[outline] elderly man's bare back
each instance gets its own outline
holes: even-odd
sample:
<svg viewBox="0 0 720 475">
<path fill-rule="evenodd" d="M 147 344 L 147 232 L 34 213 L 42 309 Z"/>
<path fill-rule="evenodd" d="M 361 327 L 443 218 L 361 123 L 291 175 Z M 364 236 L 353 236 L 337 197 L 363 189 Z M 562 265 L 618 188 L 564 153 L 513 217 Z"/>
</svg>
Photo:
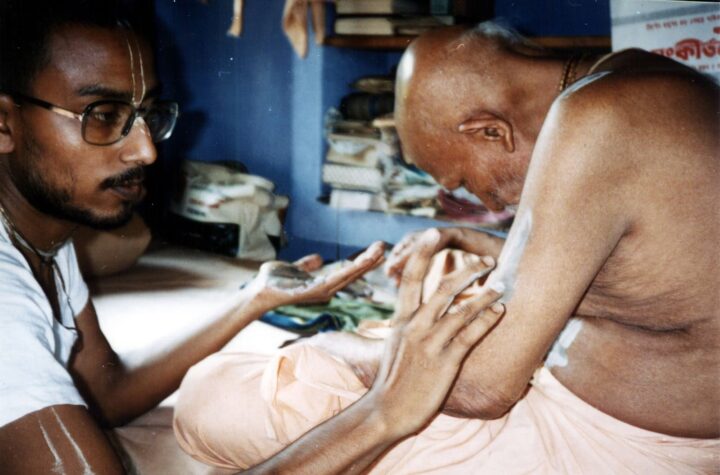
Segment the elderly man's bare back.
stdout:
<svg viewBox="0 0 720 475">
<path fill-rule="evenodd" d="M 582 326 L 567 350 L 567 364 L 554 364 L 552 373 L 573 392 L 602 411 L 635 426 L 672 435 L 691 437 L 717 437 L 720 433 L 720 256 L 716 247 L 720 233 L 720 148 L 717 86 L 671 61 L 633 49 L 607 57 L 593 68 L 594 73 L 566 94 L 583 94 L 594 104 L 598 114 L 611 107 L 608 120 L 617 122 L 609 127 L 618 133 L 601 139 L 612 143 L 604 160 L 633 162 L 631 200 L 623 204 L 631 224 L 596 275 L 575 313 Z M 585 141 L 592 130 L 579 130 L 572 148 Z M 560 126 L 551 122 L 558 116 L 550 115 L 545 127 Z"/>
</svg>

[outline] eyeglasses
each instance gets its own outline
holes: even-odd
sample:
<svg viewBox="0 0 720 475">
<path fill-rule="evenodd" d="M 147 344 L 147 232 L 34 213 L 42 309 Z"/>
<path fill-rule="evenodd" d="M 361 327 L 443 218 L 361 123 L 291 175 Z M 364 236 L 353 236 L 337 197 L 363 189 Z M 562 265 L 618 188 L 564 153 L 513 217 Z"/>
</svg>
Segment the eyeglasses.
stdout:
<svg viewBox="0 0 720 475">
<path fill-rule="evenodd" d="M 149 129 L 152 139 L 155 143 L 165 140 L 171 136 L 177 120 L 179 108 L 177 102 L 167 101 L 156 101 L 145 107 L 138 108 L 128 102 L 117 100 L 102 100 L 91 103 L 79 114 L 37 98 L 18 93 L 11 93 L 14 99 L 44 108 L 60 115 L 81 121 L 82 138 L 88 143 L 94 145 L 112 145 L 128 135 L 135 121 L 139 117 L 143 118 Z"/>
</svg>

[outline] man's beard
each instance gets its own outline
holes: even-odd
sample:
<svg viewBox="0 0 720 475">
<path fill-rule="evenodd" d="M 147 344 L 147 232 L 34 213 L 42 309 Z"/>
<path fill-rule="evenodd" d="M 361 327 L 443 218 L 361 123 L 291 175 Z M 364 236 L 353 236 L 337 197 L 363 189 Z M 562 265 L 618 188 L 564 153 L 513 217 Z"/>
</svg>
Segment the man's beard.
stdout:
<svg viewBox="0 0 720 475">
<path fill-rule="evenodd" d="M 61 219 L 101 230 L 117 228 L 129 222 L 132 217 L 134 203 L 127 201 L 122 203 L 122 209 L 117 214 L 110 216 L 99 216 L 90 209 L 71 204 L 72 192 L 66 188 L 55 187 L 46 180 L 42 172 L 37 166 L 42 152 L 36 141 L 31 137 L 26 137 L 22 146 L 24 166 L 18 167 L 11 167 L 12 177 L 18 190 L 33 207 L 43 213 Z M 101 185 L 101 189 L 107 189 L 128 181 L 144 178 L 144 169 L 140 166 L 127 171 L 120 175 L 104 180 Z"/>
</svg>

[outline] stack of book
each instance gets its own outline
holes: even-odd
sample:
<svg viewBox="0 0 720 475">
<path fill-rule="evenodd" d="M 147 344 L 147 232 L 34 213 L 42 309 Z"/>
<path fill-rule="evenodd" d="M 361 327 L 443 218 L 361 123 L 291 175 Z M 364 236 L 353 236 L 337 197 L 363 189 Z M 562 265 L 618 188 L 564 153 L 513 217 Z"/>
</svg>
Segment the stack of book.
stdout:
<svg viewBox="0 0 720 475">
<path fill-rule="evenodd" d="M 336 118 L 329 126 L 327 135 L 328 149 L 322 172 L 323 183 L 331 187 L 330 198 L 330 205 L 335 208 L 363 210 L 387 211 L 387 203 L 385 195 L 386 173 L 390 170 L 393 158 L 397 153 L 397 148 L 390 142 L 384 141 L 382 133 L 367 122 Z"/>
<path fill-rule="evenodd" d="M 329 148 L 323 168 L 323 182 L 331 187 L 329 203 L 332 208 L 366 211 L 377 211 L 389 213 L 434 217 L 440 208 L 436 198 L 440 188 L 430 176 L 415 169 L 409 168 L 402 162 L 397 146 L 397 136 L 393 127 L 378 126 L 381 131 L 381 137 L 363 137 L 352 134 L 333 132 L 328 135 Z"/>
<path fill-rule="evenodd" d="M 417 170 L 409 170 L 400 157 L 399 143 L 392 116 L 394 101 L 394 81 L 392 77 L 382 76 L 370 76 L 359 79 L 352 84 L 354 91 L 342 98 L 339 110 L 334 109 L 328 115 L 326 126 L 328 149 L 322 171 L 322 180 L 330 189 L 328 202 L 332 207 L 344 209 L 434 216 L 437 208 L 435 204 L 438 186 L 429 176 L 419 177 Z"/>
<path fill-rule="evenodd" d="M 341 35 L 381 35 L 386 36 L 419 34 L 432 28 L 452 24 L 453 16 L 436 16 L 430 15 L 428 0 L 337 0 L 336 7 L 337 16 L 334 27 L 335 33 Z"/>
<path fill-rule="evenodd" d="M 397 140 L 389 137 L 383 130 L 373 125 L 373 120 L 379 116 L 392 113 L 394 102 L 394 79 L 389 76 L 369 76 L 358 79 L 351 85 L 353 92 L 342 98 L 339 110 L 333 109 L 326 119 L 326 137 L 328 149 L 322 172 L 323 182 L 331 188 L 330 205 L 336 208 L 366 210 L 386 211 L 388 206 L 385 198 L 386 176 L 390 170 L 393 159 L 398 155 Z"/>
<path fill-rule="evenodd" d="M 488 17 L 492 2 L 487 2 L 479 0 L 336 0 L 336 17 L 334 25 L 335 35 L 374 35 L 383 36 L 406 35 L 417 35 L 431 29 L 461 22 L 475 22 Z"/>
</svg>

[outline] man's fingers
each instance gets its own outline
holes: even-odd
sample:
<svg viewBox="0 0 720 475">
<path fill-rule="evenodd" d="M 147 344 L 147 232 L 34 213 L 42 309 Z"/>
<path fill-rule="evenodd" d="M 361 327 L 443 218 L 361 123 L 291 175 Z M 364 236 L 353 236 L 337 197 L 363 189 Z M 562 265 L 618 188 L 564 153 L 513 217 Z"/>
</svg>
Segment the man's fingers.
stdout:
<svg viewBox="0 0 720 475">
<path fill-rule="evenodd" d="M 398 243 L 391 249 L 389 257 L 389 261 L 406 253 L 407 249 L 410 248 L 422 233 L 423 232 L 414 232 L 409 234 L 402 238 L 400 242 Z"/>
<path fill-rule="evenodd" d="M 414 318 L 421 325 L 431 326 L 447 312 L 456 297 L 464 290 L 478 280 L 482 278 L 491 272 L 495 264 L 494 258 L 487 256 L 481 258 L 477 257 L 471 261 L 462 269 L 453 272 L 443 277 L 436 290 Z"/>
<path fill-rule="evenodd" d="M 435 253 L 445 246 L 447 240 L 443 230 L 436 228 L 421 231 L 414 232 L 405 236 L 398 244 L 394 246 L 389 255 L 384 270 L 387 276 L 395 280 L 398 287 L 401 283 L 401 279 L 405 268 L 411 256 L 418 251 L 418 247 L 422 245 L 421 241 L 427 237 L 427 232 L 440 234 L 439 240 L 435 247 Z"/>
<path fill-rule="evenodd" d="M 384 256 L 384 243 L 377 241 L 367 248 L 364 252 L 359 255 L 348 265 L 339 269 L 326 277 L 322 281 L 318 282 L 317 287 L 322 287 L 328 292 L 336 292 L 347 286 L 350 283 L 356 280 L 364 274 L 381 263 Z"/>
<path fill-rule="evenodd" d="M 398 298 L 398 303 L 396 309 L 396 319 L 400 321 L 407 320 L 415 311 L 419 307 L 422 296 L 422 285 L 430 262 L 437 250 L 440 240 L 440 232 L 436 229 L 430 229 L 422 233 L 418 240 L 413 252 L 405 266 L 402 275 Z"/>
<path fill-rule="evenodd" d="M 311 272 L 319 269 L 323 265 L 323 261 L 322 257 L 318 254 L 310 254 L 312 255 L 305 256 L 298 260 L 293 263 L 296 267 L 306 272 Z"/>
<path fill-rule="evenodd" d="M 349 271 L 340 275 L 338 274 L 334 274 L 329 278 L 325 280 L 324 284 L 327 289 L 326 291 L 332 295 L 346 287 L 382 262 L 382 258 L 374 263 L 369 265 L 364 263 L 361 267 L 359 263 L 354 269 L 349 266 L 345 269 Z"/>
<path fill-rule="evenodd" d="M 417 240 L 420 233 L 413 233 L 403 238 L 397 245 L 395 245 L 391 250 L 384 268 L 386 275 L 399 281 L 400 276 L 414 245 Z"/>
<path fill-rule="evenodd" d="M 490 331 L 494 327 L 505 312 L 505 306 L 501 303 L 497 302 L 483 311 L 471 321 L 461 328 L 450 342 L 448 346 L 448 350 L 454 353 L 456 357 L 461 358 Z"/>
<path fill-rule="evenodd" d="M 356 257 L 353 261 L 355 263 L 360 263 L 364 260 L 368 260 L 374 262 L 378 262 L 379 258 L 384 256 L 385 247 L 385 243 L 382 241 L 375 241 L 364 251 Z"/>
</svg>

